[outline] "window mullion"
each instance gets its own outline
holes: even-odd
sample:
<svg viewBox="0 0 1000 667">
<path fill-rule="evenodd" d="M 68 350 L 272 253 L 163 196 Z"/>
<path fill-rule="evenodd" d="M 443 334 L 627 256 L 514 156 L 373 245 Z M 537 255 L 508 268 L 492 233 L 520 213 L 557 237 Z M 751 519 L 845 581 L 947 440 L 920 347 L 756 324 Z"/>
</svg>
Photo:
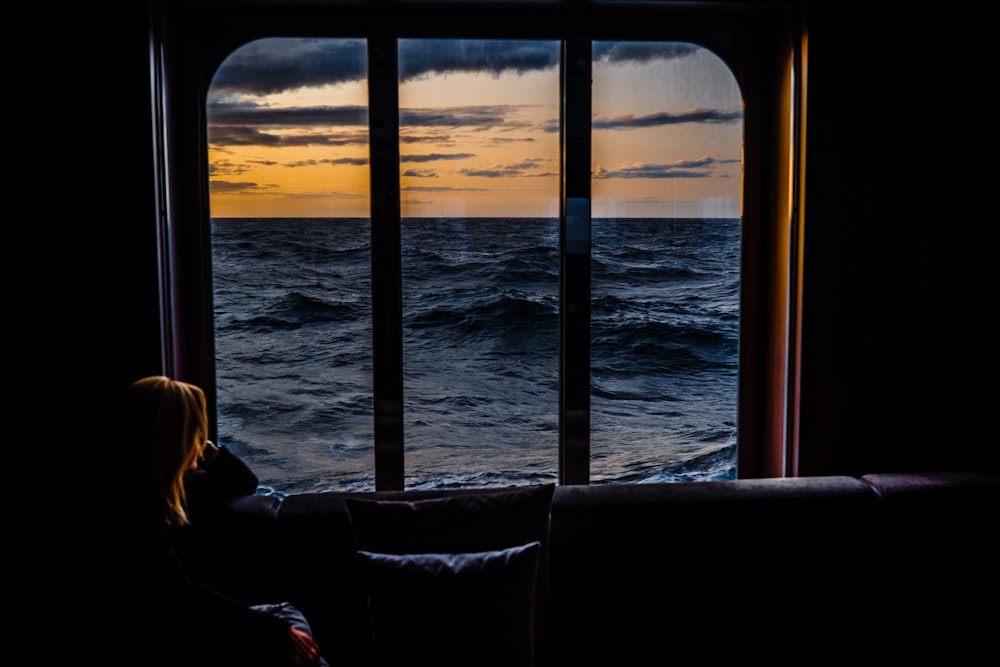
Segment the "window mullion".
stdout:
<svg viewBox="0 0 1000 667">
<path fill-rule="evenodd" d="M 563 42 L 561 65 L 561 91 L 562 181 L 560 227 L 561 256 L 560 427 L 560 457 L 559 476 L 561 484 L 588 484 L 590 451 L 590 359 L 591 181 L 591 40 L 571 39 Z"/>
<path fill-rule="evenodd" d="M 404 483 L 403 433 L 402 304 L 399 181 L 399 140 L 397 41 L 394 35 L 368 38 L 369 129 L 371 194 L 371 237 L 372 335 L 374 412 L 375 478 L 376 490 L 401 490 Z"/>
</svg>

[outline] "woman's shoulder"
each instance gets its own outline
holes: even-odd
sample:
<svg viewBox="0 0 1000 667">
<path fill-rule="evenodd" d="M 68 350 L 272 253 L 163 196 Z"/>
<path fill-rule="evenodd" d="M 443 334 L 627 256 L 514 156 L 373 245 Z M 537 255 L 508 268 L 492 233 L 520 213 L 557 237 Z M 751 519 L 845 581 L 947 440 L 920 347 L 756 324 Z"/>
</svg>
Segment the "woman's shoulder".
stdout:
<svg viewBox="0 0 1000 667">
<path fill-rule="evenodd" d="M 244 461 L 224 447 L 219 449 L 214 458 L 195 470 L 187 471 L 184 477 L 184 485 L 188 511 L 192 518 L 209 511 L 219 503 L 236 497 L 252 495 L 256 493 L 259 481 L 256 475 Z"/>
</svg>

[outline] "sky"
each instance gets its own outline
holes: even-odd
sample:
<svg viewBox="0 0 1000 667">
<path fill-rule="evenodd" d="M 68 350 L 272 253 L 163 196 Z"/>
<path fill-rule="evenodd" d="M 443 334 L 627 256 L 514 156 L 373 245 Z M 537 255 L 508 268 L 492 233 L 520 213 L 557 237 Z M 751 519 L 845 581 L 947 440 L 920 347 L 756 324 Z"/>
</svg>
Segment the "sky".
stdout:
<svg viewBox="0 0 1000 667">
<path fill-rule="evenodd" d="M 400 165 L 401 215 L 405 217 L 559 217 L 559 42 L 551 41 L 403 39 L 399 44 Z M 230 54 L 213 77 L 207 102 L 212 217 L 369 217 L 368 129 L 365 43 L 362 39 L 270 38 L 249 43 Z M 592 217 L 739 217 L 741 209 L 742 100 L 736 80 L 721 59 L 705 49 L 686 43 L 594 42 L 592 80 Z"/>
</svg>

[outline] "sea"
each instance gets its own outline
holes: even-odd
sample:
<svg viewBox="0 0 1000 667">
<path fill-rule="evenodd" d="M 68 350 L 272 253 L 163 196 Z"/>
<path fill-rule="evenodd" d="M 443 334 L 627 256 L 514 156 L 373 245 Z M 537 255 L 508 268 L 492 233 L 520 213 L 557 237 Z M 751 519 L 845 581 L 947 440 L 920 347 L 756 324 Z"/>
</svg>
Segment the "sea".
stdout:
<svg viewBox="0 0 1000 667">
<path fill-rule="evenodd" d="M 558 479 L 559 335 L 559 220 L 552 218 L 403 218 L 401 225 L 403 340 L 404 484 L 407 489 L 511 487 L 554 482 Z M 247 462 L 260 479 L 259 493 L 282 495 L 305 492 L 374 490 L 370 220 L 366 218 L 217 218 L 211 221 L 218 440 Z M 740 219 L 594 219 L 592 223 L 590 484 L 705 481 L 736 478 L 741 226 Z"/>
</svg>

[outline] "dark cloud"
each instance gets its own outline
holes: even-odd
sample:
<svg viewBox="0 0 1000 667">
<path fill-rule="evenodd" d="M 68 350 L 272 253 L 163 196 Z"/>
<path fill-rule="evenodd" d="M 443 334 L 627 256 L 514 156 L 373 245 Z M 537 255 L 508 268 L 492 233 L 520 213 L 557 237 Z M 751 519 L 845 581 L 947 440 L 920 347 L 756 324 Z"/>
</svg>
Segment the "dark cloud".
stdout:
<svg viewBox="0 0 1000 667">
<path fill-rule="evenodd" d="M 399 140 L 401 144 L 434 143 L 439 145 L 444 144 L 455 144 L 454 140 L 450 137 L 438 135 L 425 134 L 419 135 L 408 133 L 400 133 Z"/>
<path fill-rule="evenodd" d="M 705 157 L 697 160 L 688 160 L 665 164 L 635 164 L 627 165 L 611 170 L 599 165 L 592 172 L 592 176 L 596 179 L 620 178 L 625 179 L 673 179 L 678 178 L 689 179 L 706 178 L 716 175 L 714 170 L 717 165 L 739 163 L 739 159 L 718 159 L 710 157 Z"/>
<path fill-rule="evenodd" d="M 247 102 L 235 103 L 216 102 L 208 104 L 208 116 L 210 123 L 208 130 L 209 142 L 215 146 L 259 145 L 264 146 L 295 146 L 318 145 L 324 146 L 367 145 L 369 140 L 367 135 L 368 115 L 367 108 L 360 106 L 320 106 L 281 108 L 270 108 Z M 335 127 L 358 128 L 351 132 L 322 132 L 317 130 Z M 278 132 L 274 130 L 305 128 L 313 131 L 307 134 Z"/>
<path fill-rule="evenodd" d="M 261 185 L 255 182 L 245 181 L 240 182 L 234 181 L 213 180 L 209 182 L 211 191 L 216 194 L 236 192 L 259 191 L 277 188 L 277 185 Z"/>
<path fill-rule="evenodd" d="M 344 157 L 342 158 L 332 159 L 328 161 L 330 164 L 337 165 L 362 166 L 369 164 L 369 158 L 360 158 Z"/>
<path fill-rule="evenodd" d="M 494 192 L 490 189 L 474 187 L 461 187 L 439 186 L 404 186 L 399 189 L 406 192 Z"/>
<path fill-rule="evenodd" d="M 697 123 L 714 124 L 738 122 L 743 118 L 743 110 L 724 110 L 694 109 L 681 113 L 659 112 L 643 116 L 625 115 L 613 118 L 605 119 L 596 118 L 591 122 L 594 130 L 621 130 L 654 127 L 687 123 Z"/>
<path fill-rule="evenodd" d="M 245 102 L 238 103 L 216 102 L 208 106 L 209 129 L 208 134 L 210 143 L 216 147 L 242 145 L 283 146 L 367 144 L 368 113 L 366 107 L 354 106 L 324 106 L 273 108 Z M 400 111 L 400 122 L 406 128 L 429 128 L 449 130 L 483 131 L 496 128 L 507 129 L 521 129 L 524 124 L 508 120 L 518 108 L 510 105 L 485 105 L 472 107 L 453 107 L 445 109 L 404 109 Z M 317 132 L 324 127 L 358 128 L 356 132 Z M 297 128 L 312 130 L 309 134 L 284 133 L 278 130 Z M 441 141 L 439 136 L 427 140 Z"/>
<path fill-rule="evenodd" d="M 219 176 L 233 176 L 240 175 L 250 170 L 254 165 L 271 166 L 276 166 L 278 162 L 270 160 L 249 160 L 237 162 L 226 159 L 219 159 L 213 161 L 208 165 L 210 177 Z"/>
<path fill-rule="evenodd" d="M 533 143 L 539 141 L 534 137 L 491 137 L 488 142 L 495 145 L 500 145 L 516 143 Z"/>
<path fill-rule="evenodd" d="M 217 146 L 246 146 L 250 145 L 279 146 L 285 145 L 281 135 L 264 132 L 252 127 L 228 127 L 218 128 L 213 125 L 208 128 L 208 139 L 210 144 Z"/>
<path fill-rule="evenodd" d="M 211 83 L 211 95 L 224 96 L 238 93 L 261 96 L 307 88 L 364 80 L 367 75 L 367 53 L 364 39 L 298 38 L 269 38 L 252 42 L 234 51 L 221 65 Z M 398 46 L 400 77 L 404 81 L 430 75 L 459 72 L 478 73 L 484 72 L 497 76 L 507 73 L 519 74 L 550 69 L 559 66 L 560 42 L 552 40 L 523 41 L 517 40 L 402 39 Z M 668 42 L 594 42 L 594 59 L 605 63 L 640 62 L 686 57 L 701 48 L 693 44 Z"/>
<path fill-rule="evenodd" d="M 211 162 L 208 166 L 210 177 L 221 176 L 238 176 L 250 170 L 251 166 L 249 161 L 245 162 L 234 162 L 228 159 L 219 159 Z"/>
<path fill-rule="evenodd" d="M 400 109 L 400 124 L 408 128 L 415 127 L 455 128 L 482 130 L 494 128 L 506 124 L 506 118 L 516 107 L 508 105 L 485 105 L 481 106 L 450 107 L 438 109 Z"/>
<path fill-rule="evenodd" d="M 689 56 L 703 49 L 695 44 L 680 42 L 620 42 L 594 41 L 592 61 L 610 63 L 635 63 L 640 64 L 660 60 L 670 60 Z"/>
<path fill-rule="evenodd" d="M 400 162 L 417 163 L 421 163 L 445 160 L 460 160 L 475 157 L 475 154 L 469 153 L 433 153 L 429 154 L 422 154 L 400 155 Z"/>
<path fill-rule="evenodd" d="M 281 134 L 266 132 L 250 127 L 222 127 L 210 126 L 208 130 L 208 139 L 210 144 L 217 147 L 224 146 L 247 146 L 251 145 L 279 147 L 300 146 L 329 146 L 368 145 L 369 139 L 366 132 L 340 133 Z"/>
<path fill-rule="evenodd" d="M 438 178 L 439 176 L 437 171 L 433 169 L 421 169 L 407 168 L 409 169 L 401 170 L 400 177 L 423 178 Z"/>
<path fill-rule="evenodd" d="M 221 65 L 211 83 L 211 93 L 218 95 L 241 93 L 262 96 L 305 88 L 363 80 L 367 75 L 367 55 L 364 39 L 296 38 L 274 38 L 254 41 L 234 51 Z"/>
<path fill-rule="evenodd" d="M 208 112 L 213 125 L 252 125 L 274 127 L 356 126 L 368 127 L 368 109 L 364 106 L 322 106 L 271 108 L 251 103 L 232 103 L 216 102 L 208 105 Z"/>
<path fill-rule="evenodd" d="M 332 165 L 365 166 L 369 163 L 368 158 L 359 157 L 359 158 L 346 158 L 324 159 L 312 159 L 302 160 L 285 163 L 283 166 L 292 168 L 299 167 L 307 167 L 327 164 Z"/>
<path fill-rule="evenodd" d="M 233 52 L 220 67 L 211 84 L 212 94 L 219 96 L 240 93 L 261 96 L 306 88 L 364 80 L 367 75 L 367 55 L 364 39 L 298 38 L 272 38 L 252 42 Z M 557 67 L 559 55 L 559 43 L 552 41 L 453 40 L 400 40 L 399 49 L 400 75 L 403 81 L 436 73 L 465 72 L 486 72 L 496 76 L 506 73 L 520 74 Z"/>
<path fill-rule="evenodd" d="M 467 176 L 494 178 L 499 177 L 526 176 L 544 176 L 555 175 L 551 172 L 540 173 L 533 171 L 539 168 L 541 160 L 537 159 L 527 159 L 520 162 L 503 165 L 497 165 L 492 167 L 475 169 L 467 168 L 459 170 L 455 172 Z"/>
<path fill-rule="evenodd" d="M 497 78 L 504 73 L 523 74 L 558 67 L 560 47 L 557 41 L 475 40 L 452 40 L 404 39 L 399 42 L 399 60 L 400 78 L 405 81 L 433 74 L 444 74 L 457 72 L 470 73 L 488 73 Z"/>
<path fill-rule="evenodd" d="M 233 52 L 220 67 L 210 87 L 208 110 L 210 144 L 217 148 L 228 146 L 335 146 L 367 144 L 368 109 L 364 106 L 318 106 L 274 108 L 247 101 L 231 102 L 238 93 L 260 96 L 304 88 L 364 80 L 367 75 L 365 41 L 359 39 L 299 38 L 274 38 L 254 41 Z M 400 69 L 403 80 L 439 73 L 460 72 L 514 73 L 519 74 L 558 67 L 559 41 L 404 39 L 399 44 Z M 409 129 L 484 131 L 490 129 L 524 130 L 525 124 L 513 118 L 517 107 L 502 104 L 431 109 L 400 109 L 400 124 L 409 131 L 401 135 L 401 142 L 416 142 Z M 743 118 L 740 110 L 696 109 L 681 113 L 662 112 L 639 117 L 631 116 L 593 120 L 594 130 L 620 130 L 688 123 L 731 123 Z M 594 60 L 607 63 L 644 62 L 688 56 L 702 48 L 689 43 L 594 42 Z M 547 132 L 559 132 L 559 119 L 550 119 L 542 129 Z M 411 162 L 433 159 L 458 159 L 449 157 L 409 156 Z M 447 136 L 426 137 L 437 142 L 447 141 Z M 333 128 L 356 129 L 352 132 L 337 131 Z M 306 133 L 281 130 L 306 129 Z"/>
</svg>

